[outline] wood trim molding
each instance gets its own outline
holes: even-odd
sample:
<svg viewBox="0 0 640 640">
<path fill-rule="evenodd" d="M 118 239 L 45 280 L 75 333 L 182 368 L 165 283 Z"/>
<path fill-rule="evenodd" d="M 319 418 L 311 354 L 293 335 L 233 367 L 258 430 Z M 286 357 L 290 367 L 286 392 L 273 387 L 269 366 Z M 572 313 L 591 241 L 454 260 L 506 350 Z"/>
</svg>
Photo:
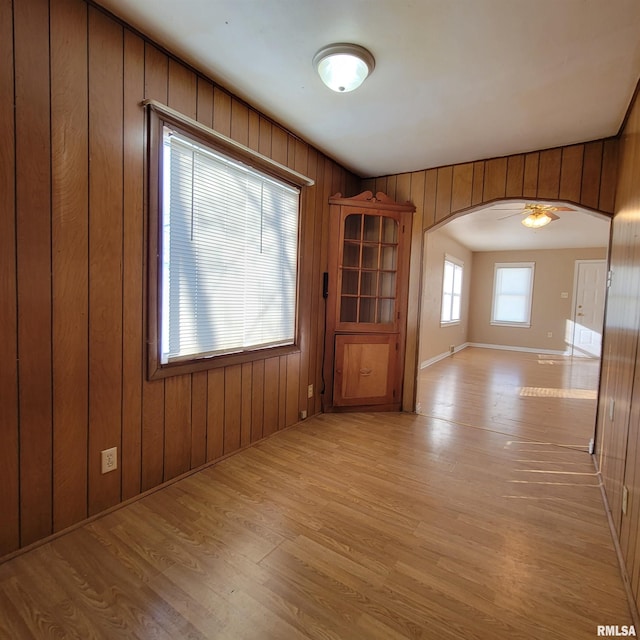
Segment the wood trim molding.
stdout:
<svg viewBox="0 0 640 640">
<path fill-rule="evenodd" d="M 252 165 L 299 187 L 315 185 L 314 180 L 246 146 L 155 100 L 147 99 L 141 102 L 142 106 L 148 107 L 176 125 L 186 129 L 196 135 L 204 136 L 217 147 L 221 150 L 241 160 L 248 160 Z"/>
</svg>

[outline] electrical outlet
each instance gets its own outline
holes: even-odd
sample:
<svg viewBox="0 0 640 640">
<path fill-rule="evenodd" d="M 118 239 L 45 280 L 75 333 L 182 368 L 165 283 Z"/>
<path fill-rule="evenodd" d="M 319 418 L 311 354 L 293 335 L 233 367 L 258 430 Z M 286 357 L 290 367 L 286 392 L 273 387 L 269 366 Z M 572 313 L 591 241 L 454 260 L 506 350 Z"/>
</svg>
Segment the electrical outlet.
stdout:
<svg viewBox="0 0 640 640">
<path fill-rule="evenodd" d="M 309 384 L 308 387 L 308 398 L 312 398 L 314 394 L 314 388 L 313 384 Z"/>
<path fill-rule="evenodd" d="M 627 514 L 628 500 L 628 490 L 627 486 L 623 486 L 622 499 L 622 511 L 625 516 Z"/>
<path fill-rule="evenodd" d="M 450 345 L 449 349 L 450 353 L 454 353 L 455 351 L 455 345 Z"/>
<path fill-rule="evenodd" d="M 547 331 L 547 336 L 548 338 L 552 338 L 553 337 L 553 333 L 549 331 L 548 333 Z"/>
<path fill-rule="evenodd" d="M 101 451 L 101 473 L 104 474 L 113 471 L 117 469 L 117 447 L 114 447 Z"/>
</svg>

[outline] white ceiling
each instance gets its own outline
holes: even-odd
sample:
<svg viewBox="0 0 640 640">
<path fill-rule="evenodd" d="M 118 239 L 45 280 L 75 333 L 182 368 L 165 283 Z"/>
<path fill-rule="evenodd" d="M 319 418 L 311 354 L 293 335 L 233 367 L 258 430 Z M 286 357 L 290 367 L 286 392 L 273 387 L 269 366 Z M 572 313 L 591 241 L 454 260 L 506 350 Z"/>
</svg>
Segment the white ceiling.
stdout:
<svg viewBox="0 0 640 640">
<path fill-rule="evenodd" d="M 640 74 L 640 2 L 636 0 L 179 0 L 98 0 L 103 6 L 355 172 L 364 177 L 386 175 L 564 145 L 617 134 Z M 347 41 L 367 47 L 376 58 L 376 70 L 359 90 L 346 94 L 334 94 L 321 83 L 310 63 L 316 51 L 328 44 Z"/>
<path fill-rule="evenodd" d="M 610 219 L 603 215 L 591 212 L 571 204 L 571 211 L 556 211 L 558 219 L 539 229 L 530 229 L 520 223 L 527 214 L 523 212 L 526 201 L 512 201 L 485 207 L 447 222 L 439 229 L 473 251 L 489 251 L 508 250 L 581 248 L 590 247 L 607 247 L 609 241 Z"/>
<path fill-rule="evenodd" d="M 362 177 L 381 176 L 547 148 L 615 135 L 619 130 L 640 74 L 640 0 L 179 0 L 98 0 L 102 5 L 151 38 Z M 607 245 L 609 222 L 586 213 L 572 212 L 537 232 L 523 227 L 518 216 L 491 224 L 502 212 L 491 207 L 448 224 L 446 231 L 474 250 Z M 352 42 L 367 47 L 376 58 L 376 69 L 359 90 L 345 94 L 333 93 L 322 84 L 311 64 L 317 50 L 335 42 Z"/>
</svg>

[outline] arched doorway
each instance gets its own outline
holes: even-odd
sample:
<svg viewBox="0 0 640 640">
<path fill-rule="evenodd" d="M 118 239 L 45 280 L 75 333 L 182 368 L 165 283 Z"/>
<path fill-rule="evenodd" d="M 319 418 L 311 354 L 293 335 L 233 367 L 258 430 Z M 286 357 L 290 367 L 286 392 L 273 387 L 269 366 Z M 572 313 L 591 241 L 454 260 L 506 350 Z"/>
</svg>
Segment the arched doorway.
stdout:
<svg viewBox="0 0 640 640">
<path fill-rule="evenodd" d="M 545 205 L 556 207 L 558 219 L 539 229 L 526 228 L 521 223 L 532 200 L 514 199 L 497 201 L 455 216 L 425 232 L 424 239 L 416 385 L 416 412 L 436 418 L 464 422 L 479 420 L 486 428 L 534 439 L 547 439 L 568 446 L 587 448 L 594 431 L 599 364 L 598 354 L 576 347 L 577 339 L 586 340 L 587 333 L 580 324 L 585 312 L 585 273 L 598 271 L 599 302 L 604 299 L 610 218 L 572 203 L 544 201 Z M 502 307 L 522 298 L 524 291 L 512 291 L 514 276 L 528 272 L 531 278 L 529 318 L 496 317 L 496 283 L 500 274 L 508 280 L 502 300 Z M 459 292 L 447 291 L 447 273 L 461 271 L 462 285 Z M 457 294 L 459 317 L 441 311 Z M 601 334 L 603 306 L 595 326 L 591 325 L 591 337 Z M 581 429 L 567 430 L 563 423 L 583 425 Z M 472 389 L 474 378 L 479 385 Z"/>
</svg>

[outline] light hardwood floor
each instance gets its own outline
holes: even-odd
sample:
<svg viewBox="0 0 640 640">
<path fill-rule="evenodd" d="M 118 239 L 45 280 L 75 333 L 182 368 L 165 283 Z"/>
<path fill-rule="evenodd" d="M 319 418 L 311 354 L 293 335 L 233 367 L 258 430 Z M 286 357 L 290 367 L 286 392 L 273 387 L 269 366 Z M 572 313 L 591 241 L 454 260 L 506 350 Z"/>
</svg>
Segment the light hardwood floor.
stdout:
<svg viewBox="0 0 640 640">
<path fill-rule="evenodd" d="M 325 640 L 401 640 L 418 638 L 440 640 L 577 640 L 597 637 L 597 624 L 629 625 L 631 620 L 603 507 L 598 482 L 590 457 L 582 451 L 485 429 L 441 419 L 407 414 L 322 414 L 32 551 L 0 565 L 0 638 L 15 640 L 33 638 L 126 639 Z"/>
<path fill-rule="evenodd" d="M 417 386 L 417 412 L 422 415 L 439 418 L 459 424 L 492 430 L 530 440 L 573 447 L 585 451 L 594 433 L 600 360 L 469 347 L 420 371 Z"/>
</svg>

